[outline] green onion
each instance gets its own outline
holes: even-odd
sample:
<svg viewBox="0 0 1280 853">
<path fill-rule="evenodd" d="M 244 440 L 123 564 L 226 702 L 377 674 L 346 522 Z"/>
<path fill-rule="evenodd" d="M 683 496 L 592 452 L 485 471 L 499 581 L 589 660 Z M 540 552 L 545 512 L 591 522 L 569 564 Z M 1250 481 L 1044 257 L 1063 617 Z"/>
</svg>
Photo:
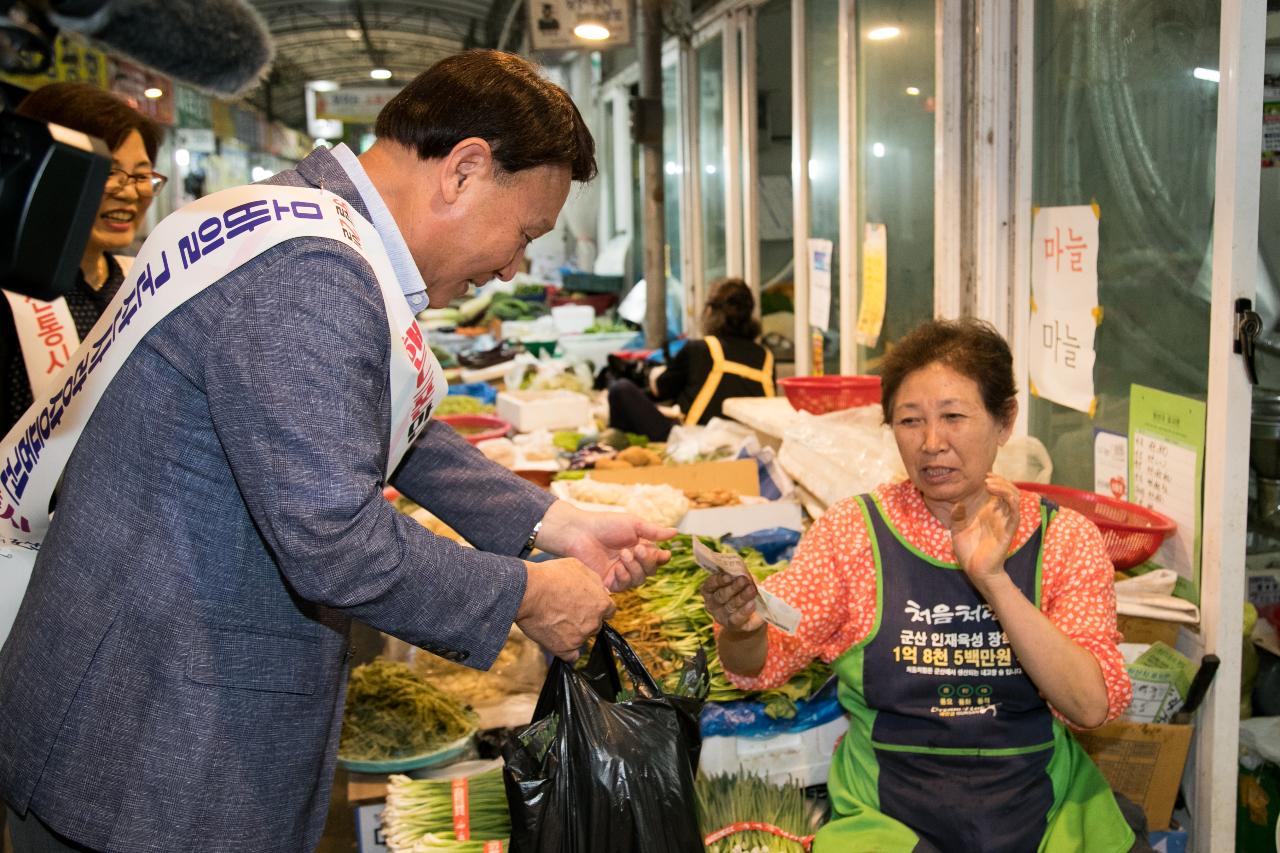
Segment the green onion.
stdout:
<svg viewBox="0 0 1280 853">
<path fill-rule="evenodd" d="M 486 840 L 506 840 L 510 837 L 511 828 L 504 784 L 501 769 L 493 769 L 467 778 L 467 790 L 470 819 L 470 841 L 456 840 L 453 812 L 453 779 L 414 779 L 401 775 L 392 775 L 389 781 L 386 806 L 382 814 L 382 829 L 389 850 L 398 853 L 421 850 L 481 851 Z"/>
<path fill-rule="evenodd" d="M 695 783 L 699 822 L 704 837 L 737 823 L 752 822 L 766 823 L 795 836 L 806 837 L 814 833 L 819 818 L 805 798 L 803 786 L 795 783 L 775 785 L 759 777 L 743 772 L 733 774 L 698 777 Z M 706 847 L 707 853 L 806 853 L 802 843 L 763 830 L 742 830 L 716 841 Z"/>
</svg>

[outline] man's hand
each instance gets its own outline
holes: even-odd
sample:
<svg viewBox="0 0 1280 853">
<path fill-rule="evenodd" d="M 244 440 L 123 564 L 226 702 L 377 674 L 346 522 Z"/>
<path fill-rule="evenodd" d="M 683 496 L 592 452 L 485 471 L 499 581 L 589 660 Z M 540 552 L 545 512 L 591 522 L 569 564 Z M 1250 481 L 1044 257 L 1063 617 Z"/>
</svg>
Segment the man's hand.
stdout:
<svg viewBox="0 0 1280 853">
<path fill-rule="evenodd" d="M 548 509 L 535 543 L 540 548 L 554 554 L 577 558 L 596 572 L 610 591 L 619 592 L 640 585 L 662 564 L 670 558 L 670 552 L 656 547 L 653 543 L 673 537 L 678 532 L 673 528 L 663 528 L 627 513 L 593 512 L 580 509 L 560 499 Z"/>
<path fill-rule="evenodd" d="M 597 574 L 577 559 L 568 558 L 536 563 L 527 563 L 527 582 L 525 594 L 516 616 L 516 621 L 527 636 L 557 656 L 570 663 L 577 658 L 584 643 L 598 632 L 604 619 L 612 615 L 615 609 L 608 592 Z"/>
</svg>

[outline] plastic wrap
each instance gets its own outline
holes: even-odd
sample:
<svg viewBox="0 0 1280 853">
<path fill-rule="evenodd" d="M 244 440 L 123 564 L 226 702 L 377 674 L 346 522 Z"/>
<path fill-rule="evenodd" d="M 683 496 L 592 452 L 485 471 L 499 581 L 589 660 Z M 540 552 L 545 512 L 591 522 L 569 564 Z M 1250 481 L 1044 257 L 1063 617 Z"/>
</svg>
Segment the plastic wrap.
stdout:
<svg viewBox="0 0 1280 853">
<path fill-rule="evenodd" d="M 747 700 L 719 703 L 710 701 L 703 709 L 700 720 L 702 737 L 739 736 L 766 738 L 781 734 L 802 731 L 822 725 L 841 716 L 844 711 L 837 698 L 837 681 L 833 678 L 810 698 L 796 702 L 796 715 L 792 718 L 774 718 L 766 715 L 764 703 Z"/>
</svg>

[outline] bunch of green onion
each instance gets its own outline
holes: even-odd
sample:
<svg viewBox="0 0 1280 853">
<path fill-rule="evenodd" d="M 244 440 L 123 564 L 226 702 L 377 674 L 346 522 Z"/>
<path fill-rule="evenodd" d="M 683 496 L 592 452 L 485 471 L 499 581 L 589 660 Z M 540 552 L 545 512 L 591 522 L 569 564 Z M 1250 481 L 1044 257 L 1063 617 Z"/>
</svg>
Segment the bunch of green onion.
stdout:
<svg viewBox="0 0 1280 853">
<path fill-rule="evenodd" d="M 716 702 L 750 699 L 764 702 L 766 714 L 775 718 L 790 718 L 796 715 L 796 701 L 809 697 L 824 685 L 831 675 L 830 667 L 816 660 L 778 688 L 760 691 L 743 691 L 733 686 L 726 677 L 715 646 L 711 617 L 698 590 L 708 574 L 697 565 L 692 553 L 692 541 L 690 535 L 681 535 L 661 544 L 672 552 L 672 557 L 648 582 L 632 591 L 616 596 L 617 612 L 610 622 L 637 652 L 656 679 L 667 682 L 674 677 L 683 663 L 701 647 L 706 648 L 710 688 L 708 700 Z M 750 547 L 737 551 L 758 581 L 786 568 L 786 561 L 768 564 L 761 553 Z M 732 550 L 704 536 L 703 541 L 711 547 L 725 551 Z"/>
<path fill-rule="evenodd" d="M 712 776 L 699 775 L 695 783 L 699 823 L 705 837 L 736 823 L 755 822 L 769 824 L 795 836 L 808 837 L 815 831 L 819 818 L 805 797 L 803 787 L 795 783 L 777 785 L 745 772 Z M 767 831 L 757 830 L 741 830 L 707 845 L 707 853 L 806 853 L 804 844 Z"/>
<path fill-rule="evenodd" d="M 467 778 L 470 821 L 470 840 L 458 840 L 455 834 L 453 811 L 453 782 L 448 779 L 412 779 L 403 775 L 392 775 L 389 781 L 386 805 L 382 815 L 382 828 L 388 849 L 394 853 L 410 853 L 423 850 L 447 850 L 462 853 L 482 853 L 485 841 L 501 840 L 505 843 L 510 834 L 511 826 L 501 769 L 492 769 Z"/>
</svg>

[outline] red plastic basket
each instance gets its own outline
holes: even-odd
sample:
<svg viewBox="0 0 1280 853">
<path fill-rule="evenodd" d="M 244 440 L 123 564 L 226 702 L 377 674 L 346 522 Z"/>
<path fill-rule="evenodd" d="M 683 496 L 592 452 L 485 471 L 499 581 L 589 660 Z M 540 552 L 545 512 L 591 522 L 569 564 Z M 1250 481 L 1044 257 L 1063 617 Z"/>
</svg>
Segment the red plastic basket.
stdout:
<svg viewBox="0 0 1280 853">
<path fill-rule="evenodd" d="M 881 379 L 877 376 L 826 375 L 781 378 L 778 382 L 788 400 L 795 409 L 819 414 L 861 406 L 879 404 L 881 400 Z"/>
<path fill-rule="evenodd" d="M 497 417 L 485 415 L 446 415 L 435 419 L 448 424 L 474 445 L 484 440 L 505 437 L 513 428 L 509 422 Z"/>
<path fill-rule="evenodd" d="M 1166 538 L 1175 532 L 1177 524 L 1164 515 L 1147 508 L 1107 496 L 1063 486 L 1032 483 L 1016 483 L 1020 489 L 1041 494 L 1060 506 L 1079 512 L 1095 524 L 1101 532 L 1106 550 L 1116 569 L 1121 570 L 1138 565 L 1152 557 Z"/>
</svg>

